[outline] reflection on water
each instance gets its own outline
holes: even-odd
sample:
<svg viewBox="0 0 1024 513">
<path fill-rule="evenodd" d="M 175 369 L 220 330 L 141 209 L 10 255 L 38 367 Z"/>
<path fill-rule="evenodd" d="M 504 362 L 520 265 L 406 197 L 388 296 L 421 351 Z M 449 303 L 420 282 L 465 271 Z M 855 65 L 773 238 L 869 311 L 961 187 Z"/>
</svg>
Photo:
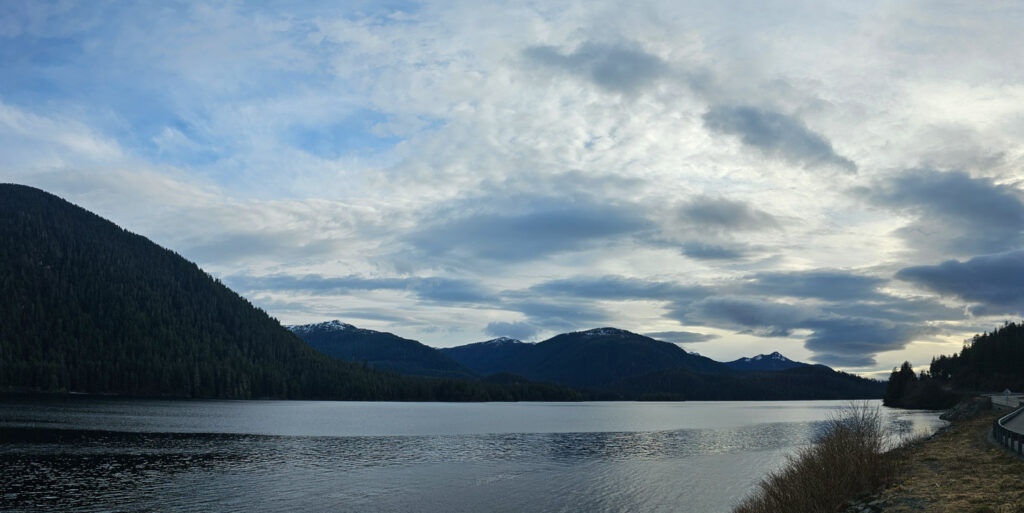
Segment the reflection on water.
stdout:
<svg viewBox="0 0 1024 513">
<path fill-rule="evenodd" d="M 678 429 L 647 431 L 586 431 L 586 424 L 577 432 L 524 432 L 404 435 L 311 436 L 223 433 L 92 430 L 74 420 L 116 415 L 102 425 L 125 421 L 121 416 L 133 403 L 125 402 L 93 409 L 78 405 L 83 416 L 68 418 L 65 409 L 55 408 L 51 419 L 36 406 L 5 404 L 0 419 L 0 510 L 31 511 L 295 510 L 318 511 L 727 511 L 768 471 L 777 467 L 794 448 L 809 443 L 823 424 L 820 420 L 758 423 L 755 413 L 747 425 Z M 935 414 L 902 415 L 893 422 L 901 432 L 935 428 Z M 696 403 L 685 403 L 683 418 L 717 411 Z M 167 403 L 177 410 L 191 403 Z M 706 417 L 689 424 L 708 426 Z"/>
</svg>

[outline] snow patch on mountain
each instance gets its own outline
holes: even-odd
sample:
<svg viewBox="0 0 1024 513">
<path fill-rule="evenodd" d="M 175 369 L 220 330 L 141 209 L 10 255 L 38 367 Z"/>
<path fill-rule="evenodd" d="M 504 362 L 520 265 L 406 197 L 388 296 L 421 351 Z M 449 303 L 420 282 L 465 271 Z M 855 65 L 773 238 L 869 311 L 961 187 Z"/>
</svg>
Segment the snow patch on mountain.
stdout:
<svg viewBox="0 0 1024 513">
<path fill-rule="evenodd" d="M 500 337 L 482 342 L 482 344 L 485 344 L 497 346 L 513 344 L 522 344 L 526 343 L 520 340 L 502 336 Z"/>
<path fill-rule="evenodd" d="M 616 328 L 609 327 L 599 328 L 577 332 L 574 333 L 588 337 L 597 336 L 618 336 L 622 337 L 632 335 L 632 333 L 628 331 Z"/>
</svg>

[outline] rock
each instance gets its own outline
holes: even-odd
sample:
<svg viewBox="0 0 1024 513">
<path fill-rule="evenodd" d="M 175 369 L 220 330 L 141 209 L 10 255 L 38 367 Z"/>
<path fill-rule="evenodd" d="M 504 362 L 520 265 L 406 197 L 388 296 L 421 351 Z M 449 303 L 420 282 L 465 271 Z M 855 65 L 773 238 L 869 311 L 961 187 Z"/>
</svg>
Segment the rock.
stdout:
<svg viewBox="0 0 1024 513">
<path fill-rule="evenodd" d="M 941 415 L 940 419 L 948 421 L 970 419 L 984 412 L 990 411 L 992 408 L 991 398 L 987 397 L 976 397 L 961 402 Z"/>
</svg>

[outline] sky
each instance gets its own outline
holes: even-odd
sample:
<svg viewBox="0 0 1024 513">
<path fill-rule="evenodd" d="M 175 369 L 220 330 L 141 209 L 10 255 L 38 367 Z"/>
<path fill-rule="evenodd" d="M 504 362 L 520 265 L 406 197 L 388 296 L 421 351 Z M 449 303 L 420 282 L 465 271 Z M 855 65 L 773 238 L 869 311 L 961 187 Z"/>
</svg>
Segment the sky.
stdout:
<svg viewBox="0 0 1024 513">
<path fill-rule="evenodd" d="M 865 375 L 883 376 L 905 360 L 926 367 L 933 355 L 955 353 L 970 336 L 1024 316 L 1024 27 L 1024 5 L 1017 2 L 743 2 L 652 1 L 504 2 L 450 0 L 437 2 L 2 2 L 0 14 L 0 180 L 47 190 L 181 254 L 281 321 L 290 325 L 336 319 L 446 348 L 505 335 L 533 342 L 562 332 L 612 326 L 655 337 L 719 360 L 772 352 Z"/>
</svg>

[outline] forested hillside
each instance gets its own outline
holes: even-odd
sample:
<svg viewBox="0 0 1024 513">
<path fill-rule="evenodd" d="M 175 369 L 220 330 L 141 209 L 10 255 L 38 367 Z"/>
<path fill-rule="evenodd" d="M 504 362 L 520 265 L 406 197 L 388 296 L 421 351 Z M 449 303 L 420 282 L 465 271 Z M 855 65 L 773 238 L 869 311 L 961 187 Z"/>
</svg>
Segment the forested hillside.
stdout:
<svg viewBox="0 0 1024 513">
<path fill-rule="evenodd" d="M 567 389 L 545 385 L 508 386 L 459 380 L 435 380 L 407 378 L 332 359 L 314 350 L 263 312 L 182 257 L 51 194 L 25 186 L 0 183 L 0 392 L 78 392 L 149 396 L 245 398 L 253 397 L 430 400 L 484 400 L 563 399 L 579 397 Z"/>
<path fill-rule="evenodd" d="M 1024 391 L 1024 325 L 1016 323 L 1007 323 L 991 332 L 979 334 L 966 342 L 959 353 L 934 357 L 927 372 L 915 373 L 909 363 L 905 362 L 899 369 L 894 369 L 890 377 L 884 401 L 886 405 L 909 408 L 942 408 L 951 406 L 959 398 L 980 393 L 999 392 L 1008 389 L 1017 392 Z"/>
<path fill-rule="evenodd" d="M 929 369 L 932 378 L 948 383 L 958 389 L 988 392 L 1001 391 L 1008 388 L 1014 391 L 1024 391 L 1024 324 L 1008 323 L 994 331 L 977 335 L 964 345 L 960 353 L 948 356 L 943 355 L 933 359 Z"/>
</svg>

